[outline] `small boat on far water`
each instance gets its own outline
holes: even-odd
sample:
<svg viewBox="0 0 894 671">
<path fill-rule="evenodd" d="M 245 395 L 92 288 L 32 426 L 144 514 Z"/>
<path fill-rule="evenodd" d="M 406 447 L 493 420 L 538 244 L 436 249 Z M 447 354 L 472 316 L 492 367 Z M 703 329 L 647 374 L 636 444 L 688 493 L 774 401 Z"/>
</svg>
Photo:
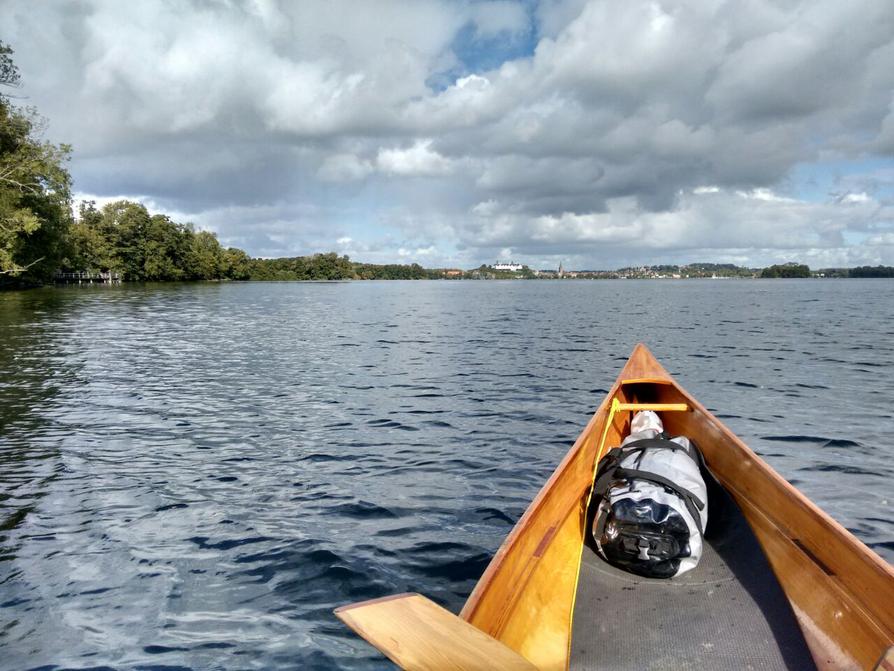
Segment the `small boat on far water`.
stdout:
<svg viewBox="0 0 894 671">
<path fill-rule="evenodd" d="M 339 607 L 335 614 L 402 668 L 426 671 L 504 669 L 560 671 L 567 669 L 633 670 L 654 669 L 871 669 L 894 671 L 894 569 L 788 483 L 687 392 L 663 368 L 644 345 L 640 343 L 581 435 L 497 551 L 458 617 L 418 594 L 402 594 Z M 638 410 L 657 411 L 668 433 L 690 437 L 700 449 L 714 482 L 703 552 L 697 568 L 669 579 L 643 578 L 609 565 L 588 545 L 587 516 L 596 465 L 630 432 L 631 417 Z"/>
</svg>

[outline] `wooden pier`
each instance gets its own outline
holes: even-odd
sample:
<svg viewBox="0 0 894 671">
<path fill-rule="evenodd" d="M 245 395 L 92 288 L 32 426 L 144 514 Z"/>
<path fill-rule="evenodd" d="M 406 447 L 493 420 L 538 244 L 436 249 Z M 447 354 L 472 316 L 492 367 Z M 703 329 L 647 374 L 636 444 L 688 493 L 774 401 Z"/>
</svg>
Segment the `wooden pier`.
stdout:
<svg viewBox="0 0 894 671">
<path fill-rule="evenodd" d="M 78 272 L 57 272 L 54 276 L 54 281 L 58 284 L 105 284 L 112 285 L 121 283 L 123 279 L 123 275 L 116 272 L 101 272 L 93 273 L 91 272 L 82 271 Z"/>
</svg>

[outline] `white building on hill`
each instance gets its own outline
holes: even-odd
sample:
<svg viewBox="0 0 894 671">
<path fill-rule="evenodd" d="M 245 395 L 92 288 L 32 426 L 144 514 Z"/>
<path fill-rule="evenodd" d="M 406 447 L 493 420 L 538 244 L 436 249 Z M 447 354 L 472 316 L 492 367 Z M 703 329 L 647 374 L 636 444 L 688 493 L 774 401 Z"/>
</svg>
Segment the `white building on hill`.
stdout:
<svg viewBox="0 0 894 671">
<path fill-rule="evenodd" d="M 516 272 L 522 270 L 524 266 L 520 264 L 512 262 L 499 262 L 492 265 L 493 269 L 503 271 L 509 271 Z"/>
</svg>

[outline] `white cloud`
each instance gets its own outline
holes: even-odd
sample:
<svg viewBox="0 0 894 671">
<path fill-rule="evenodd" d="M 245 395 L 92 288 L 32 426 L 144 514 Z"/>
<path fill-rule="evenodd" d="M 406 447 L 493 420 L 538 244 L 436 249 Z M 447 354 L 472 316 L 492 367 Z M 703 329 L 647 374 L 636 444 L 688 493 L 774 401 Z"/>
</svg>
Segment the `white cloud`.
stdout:
<svg viewBox="0 0 894 671">
<path fill-rule="evenodd" d="M 641 209 L 632 198 L 609 199 L 606 212 L 596 213 L 529 216 L 523 214 L 509 215 L 484 209 L 472 210 L 478 215 L 465 231 L 465 241 L 471 245 L 472 239 L 493 249 L 511 245 L 517 250 L 551 249 L 556 253 L 567 251 L 582 252 L 584 247 L 591 256 L 607 258 L 607 249 L 624 249 L 633 257 L 637 251 L 664 250 L 669 253 L 715 250 L 725 254 L 728 249 L 757 250 L 778 249 L 789 255 L 808 254 L 824 249 L 841 249 L 846 247 L 842 234 L 846 231 L 864 230 L 868 222 L 877 225 L 894 225 L 894 206 L 886 206 L 871 198 L 845 204 L 833 201 L 815 203 L 780 197 L 767 189 L 746 192 L 716 189 L 692 194 L 680 194 L 677 206 L 669 211 L 653 212 Z M 884 237 L 875 236 L 873 244 L 881 244 Z"/>
<path fill-rule="evenodd" d="M 452 166 L 450 161 L 432 149 L 432 140 L 419 140 L 410 147 L 405 149 L 381 149 L 378 154 L 377 163 L 379 169 L 388 174 L 402 176 L 434 176 L 445 175 L 451 172 Z"/>
<path fill-rule="evenodd" d="M 304 2 L 178 3 L 175 7 L 94 0 L 75 5 L 11 0 L 0 7 L 0 21 L 24 77 L 23 93 L 51 120 L 49 138 L 73 143 L 75 187 L 110 199 L 124 192 L 210 227 L 256 254 L 294 253 L 344 238 L 345 222 L 369 221 L 367 235 L 355 234 L 351 249 L 383 258 L 435 247 L 430 240 L 447 240 L 463 249 L 453 255 L 439 242 L 439 259 L 489 260 L 503 248 L 544 260 L 554 253 L 585 254 L 590 261 L 653 250 L 655 256 L 707 251 L 730 258 L 774 258 L 775 252 L 825 258 L 850 246 L 890 259 L 891 204 L 884 195 L 894 181 L 877 168 L 841 178 L 823 202 L 803 201 L 791 177 L 794 166 L 890 158 L 894 149 L 894 4 L 878 0 L 813 0 L 729 2 L 544 0 L 532 9 L 520 2 L 308 0 Z M 453 50 L 461 30 L 497 44 L 530 34 L 532 11 L 540 40 L 533 53 L 485 71 Z M 394 237 L 374 249 L 358 243 L 378 227 Z M 859 245 L 844 233 L 862 233 Z M 447 72 L 463 74 L 450 85 Z"/>
</svg>

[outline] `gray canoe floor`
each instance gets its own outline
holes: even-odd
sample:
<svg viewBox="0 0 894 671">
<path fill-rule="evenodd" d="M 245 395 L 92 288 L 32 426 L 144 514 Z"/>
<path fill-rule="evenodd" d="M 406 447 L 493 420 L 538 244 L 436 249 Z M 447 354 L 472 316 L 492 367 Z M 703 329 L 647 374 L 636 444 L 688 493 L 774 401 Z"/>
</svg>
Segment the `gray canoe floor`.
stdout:
<svg viewBox="0 0 894 671">
<path fill-rule="evenodd" d="M 746 520 L 730 497 L 716 483 L 710 483 L 709 519 L 704 553 L 696 569 L 673 579 L 648 579 L 614 568 L 597 555 L 588 544 L 584 548 L 573 622 L 571 670 L 632 671 L 680 669 L 769 670 L 812 670 L 816 668 L 790 606 Z"/>
</svg>

